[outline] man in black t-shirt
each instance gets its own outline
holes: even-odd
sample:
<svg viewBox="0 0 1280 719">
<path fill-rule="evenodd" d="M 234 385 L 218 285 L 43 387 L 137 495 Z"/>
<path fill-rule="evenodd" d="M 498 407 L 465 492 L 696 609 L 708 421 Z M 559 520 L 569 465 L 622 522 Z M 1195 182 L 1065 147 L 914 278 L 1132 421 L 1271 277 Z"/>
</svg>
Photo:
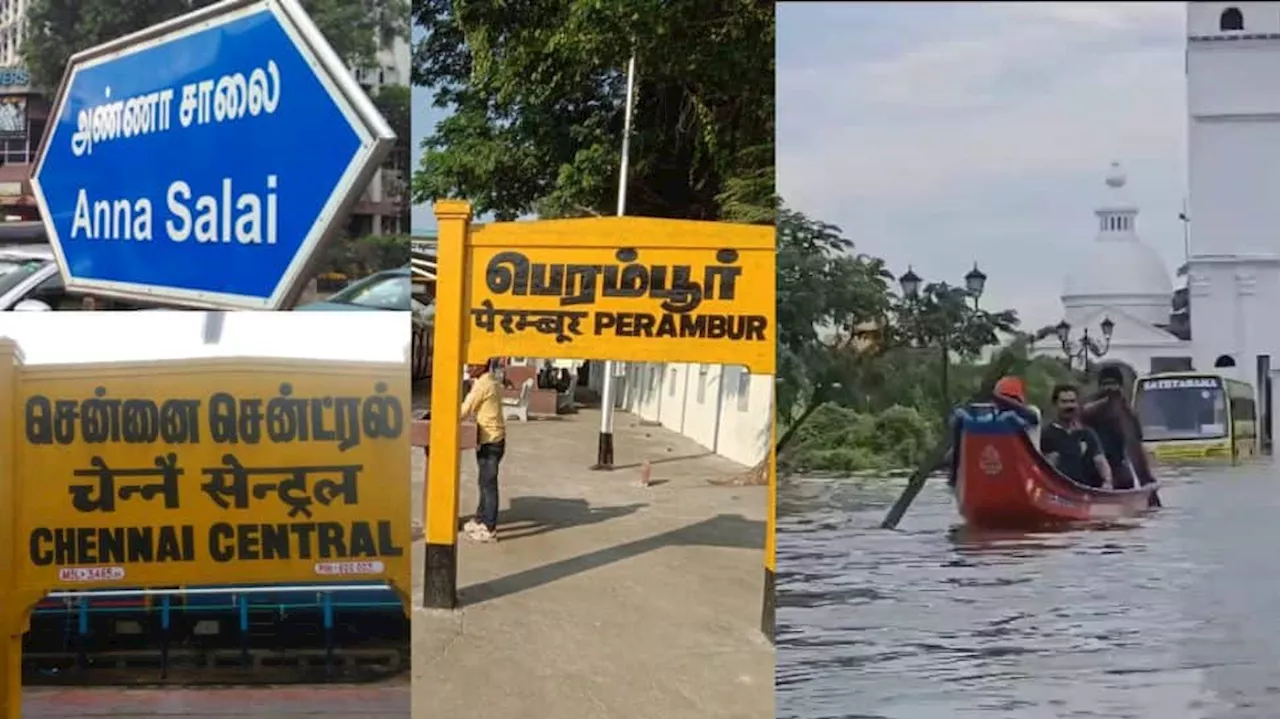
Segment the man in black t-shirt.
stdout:
<svg viewBox="0 0 1280 719">
<path fill-rule="evenodd" d="M 1075 385 L 1061 384 L 1053 388 L 1052 397 L 1056 414 L 1054 421 L 1042 429 L 1040 439 L 1040 449 L 1053 466 L 1075 482 L 1092 487 L 1112 487 L 1111 467 L 1104 456 L 1099 438 L 1092 430 L 1079 422 L 1079 394 Z"/>
</svg>

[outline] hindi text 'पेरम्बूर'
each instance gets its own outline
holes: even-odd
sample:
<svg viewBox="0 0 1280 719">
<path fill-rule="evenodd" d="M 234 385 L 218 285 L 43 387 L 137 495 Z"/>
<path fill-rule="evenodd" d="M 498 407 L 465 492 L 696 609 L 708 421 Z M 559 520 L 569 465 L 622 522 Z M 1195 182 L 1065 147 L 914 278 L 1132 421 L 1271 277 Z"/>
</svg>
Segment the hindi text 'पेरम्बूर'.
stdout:
<svg viewBox="0 0 1280 719">
<path fill-rule="evenodd" d="M 470 310 L 476 328 L 491 334 L 499 328 L 508 335 L 531 329 L 555 337 L 557 343 L 567 343 L 584 334 L 630 338 L 708 339 L 759 342 L 768 341 L 768 317 L 758 314 L 696 313 L 703 301 L 734 301 L 744 269 L 735 265 L 739 258 L 737 250 L 723 249 L 716 252 L 716 263 L 703 266 L 700 278 L 693 265 L 640 264 L 638 251 L 625 248 L 616 251 L 614 265 L 531 263 L 525 254 L 509 251 L 496 254 L 486 266 L 486 287 L 491 294 L 518 297 L 557 297 L 564 308 L 594 305 L 599 298 L 651 299 L 659 302 L 658 311 L 616 311 L 597 309 L 521 309 L 497 308 L 489 298 Z"/>
</svg>

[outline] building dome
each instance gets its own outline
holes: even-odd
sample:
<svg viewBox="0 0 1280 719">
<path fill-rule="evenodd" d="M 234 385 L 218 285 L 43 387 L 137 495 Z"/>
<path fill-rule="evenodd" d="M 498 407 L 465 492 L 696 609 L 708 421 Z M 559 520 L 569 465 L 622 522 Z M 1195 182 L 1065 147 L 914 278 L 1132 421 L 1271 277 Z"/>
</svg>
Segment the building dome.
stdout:
<svg viewBox="0 0 1280 719">
<path fill-rule="evenodd" d="M 1109 307 L 1123 307 L 1142 320 L 1156 324 L 1167 323 L 1171 308 L 1172 280 L 1163 260 L 1155 250 L 1141 242 L 1136 232 L 1137 207 L 1128 201 L 1124 193 L 1127 179 L 1119 164 L 1113 162 L 1105 180 L 1107 198 L 1095 212 L 1098 219 L 1098 234 L 1081 255 L 1065 279 L 1062 298 L 1069 315 L 1092 308 Z"/>
<path fill-rule="evenodd" d="M 1110 243 L 1090 246 L 1064 282 L 1063 298 L 1102 300 L 1114 296 L 1148 296 L 1158 300 L 1162 308 L 1168 309 L 1173 291 L 1172 282 L 1163 260 L 1155 250 L 1141 243 Z"/>
</svg>

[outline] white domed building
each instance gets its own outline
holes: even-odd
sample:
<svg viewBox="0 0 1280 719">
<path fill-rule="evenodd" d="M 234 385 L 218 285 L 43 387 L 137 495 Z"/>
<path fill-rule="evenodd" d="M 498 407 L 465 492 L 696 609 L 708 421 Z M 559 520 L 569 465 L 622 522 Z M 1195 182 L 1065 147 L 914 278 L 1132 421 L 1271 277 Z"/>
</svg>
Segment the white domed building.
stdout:
<svg viewBox="0 0 1280 719">
<path fill-rule="evenodd" d="M 1111 331 L 1110 344 L 1103 357 L 1089 356 L 1089 368 L 1111 363 L 1124 364 L 1131 375 L 1190 368 L 1190 344 L 1169 331 L 1174 290 L 1170 274 L 1158 253 L 1139 239 L 1136 222 L 1140 210 L 1128 199 L 1126 191 L 1127 177 L 1118 163 L 1113 163 L 1105 181 L 1106 195 L 1097 210 L 1097 236 L 1065 278 L 1061 297 L 1070 345 L 1076 349 L 1087 332 L 1090 341 L 1106 347 L 1105 328 Z M 1053 336 L 1037 344 L 1038 354 L 1062 356 L 1063 350 Z"/>
</svg>

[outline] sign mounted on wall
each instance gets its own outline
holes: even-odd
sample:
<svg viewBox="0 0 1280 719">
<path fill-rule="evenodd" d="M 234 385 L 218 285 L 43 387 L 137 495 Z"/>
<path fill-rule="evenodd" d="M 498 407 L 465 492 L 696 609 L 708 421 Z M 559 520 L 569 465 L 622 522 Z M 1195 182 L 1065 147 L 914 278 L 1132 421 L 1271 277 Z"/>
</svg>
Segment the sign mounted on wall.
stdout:
<svg viewBox="0 0 1280 719">
<path fill-rule="evenodd" d="M 34 604 L 51 590 L 140 589 L 207 585 L 320 584 L 359 581 L 385 584 L 397 592 L 407 608 L 411 583 L 410 524 L 409 378 L 405 364 L 232 358 L 83 365 L 24 366 L 17 344 L 0 337 L 0 525 L 12 539 L 0 553 L 0 605 L 8 642 L 0 670 L 20 672 L 22 640 Z M 0 689 L 0 718 L 20 717 L 20 698 Z"/>
<path fill-rule="evenodd" d="M 21 484 L 17 533 L 23 557 L 16 567 L 19 585 L 42 589 L 77 586 L 166 586 L 320 581 L 343 577 L 384 580 L 407 588 L 407 525 L 403 515 L 408 456 L 397 450 L 407 443 L 406 379 L 402 365 L 350 365 L 201 360 L 104 369 L 77 367 L 75 372 L 37 367 L 25 371 L 19 388 L 21 438 L 17 476 L 44 478 Z"/>
<path fill-rule="evenodd" d="M 0 90 L 12 92 L 16 90 L 19 91 L 29 89 L 30 83 L 30 77 L 29 72 L 25 67 L 15 66 L 10 66 L 6 67 L 0 67 Z"/>
</svg>

